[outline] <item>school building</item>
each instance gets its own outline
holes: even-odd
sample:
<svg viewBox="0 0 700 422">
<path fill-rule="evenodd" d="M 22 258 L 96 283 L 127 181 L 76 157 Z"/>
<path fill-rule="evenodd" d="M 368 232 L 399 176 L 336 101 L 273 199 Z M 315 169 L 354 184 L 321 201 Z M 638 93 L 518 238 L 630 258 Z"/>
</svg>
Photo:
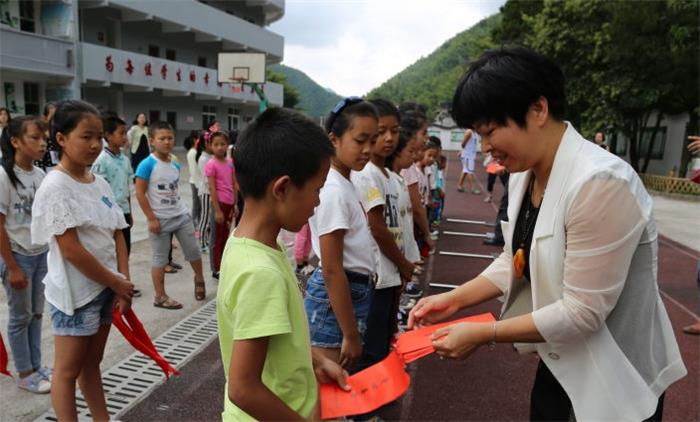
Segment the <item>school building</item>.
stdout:
<svg viewBox="0 0 700 422">
<path fill-rule="evenodd" d="M 266 53 L 266 65 L 280 63 L 283 57 L 284 38 L 265 27 L 283 17 L 285 10 L 285 0 L 52 0 L 0 0 L 0 106 L 8 108 L 12 115 L 40 114 L 46 102 L 80 98 L 123 115 L 129 122 L 140 112 L 146 113 L 150 120 L 167 120 L 176 128 L 179 142 L 193 129 L 202 129 L 204 123 L 217 119 L 225 130 L 240 129 L 258 113 L 259 97 L 247 86 L 217 83 L 217 57 L 220 52 Z M 282 106 L 284 90 L 280 84 L 267 83 L 262 87 L 271 106 Z"/>
</svg>

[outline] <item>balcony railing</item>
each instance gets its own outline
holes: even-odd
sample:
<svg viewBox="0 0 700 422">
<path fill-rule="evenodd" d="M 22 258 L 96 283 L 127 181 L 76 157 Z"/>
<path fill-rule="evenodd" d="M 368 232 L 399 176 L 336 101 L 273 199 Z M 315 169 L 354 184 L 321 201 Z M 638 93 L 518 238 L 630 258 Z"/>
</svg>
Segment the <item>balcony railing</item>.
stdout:
<svg viewBox="0 0 700 422">
<path fill-rule="evenodd" d="M 140 87 L 146 90 L 161 89 L 172 95 L 200 95 L 238 102 L 259 102 L 258 96 L 247 86 L 225 84 L 219 85 L 217 81 L 217 70 L 149 56 L 87 43 L 82 43 L 83 82 L 95 82 L 106 86 L 112 83 L 117 83 L 135 87 Z M 283 101 L 283 86 L 275 83 L 266 83 L 263 89 L 271 105 L 281 106 Z"/>
<path fill-rule="evenodd" d="M 18 30 L 0 23 L 0 67 L 25 72 L 30 72 L 71 78 L 75 76 L 74 52 L 74 42 Z"/>
</svg>

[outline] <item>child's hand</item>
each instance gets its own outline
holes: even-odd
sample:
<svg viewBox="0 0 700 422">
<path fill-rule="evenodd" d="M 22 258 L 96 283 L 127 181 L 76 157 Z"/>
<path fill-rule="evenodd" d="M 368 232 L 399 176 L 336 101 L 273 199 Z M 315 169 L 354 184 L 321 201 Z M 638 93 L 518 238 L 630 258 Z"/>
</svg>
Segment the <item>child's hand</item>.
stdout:
<svg viewBox="0 0 700 422">
<path fill-rule="evenodd" d="M 324 384 L 335 383 L 342 389 L 349 392 L 351 388 L 347 383 L 348 373 L 337 363 L 325 357 L 320 357 L 314 367 L 314 371 L 318 382 Z"/>
<path fill-rule="evenodd" d="M 9 282 L 12 288 L 17 289 L 23 289 L 27 287 L 28 283 L 27 279 L 25 274 L 21 268 L 17 268 L 16 270 L 9 270 Z"/>
<path fill-rule="evenodd" d="M 343 336 L 338 365 L 344 368 L 348 368 L 352 367 L 362 354 L 363 347 L 362 344 L 362 340 L 358 332 L 353 335 Z"/>
<path fill-rule="evenodd" d="M 160 233 L 160 225 L 157 219 L 152 219 L 154 220 L 148 220 L 148 223 L 149 231 L 156 235 Z"/>
<path fill-rule="evenodd" d="M 427 234 L 424 239 L 427 244 L 429 248 L 429 250 L 433 250 L 435 246 L 435 242 L 434 241 L 431 237 L 430 234 Z"/>
<path fill-rule="evenodd" d="M 128 280 L 124 279 L 121 279 L 113 285 L 111 288 L 120 299 L 125 299 L 130 301 L 133 296 L 134 285 Z"/>
<path fill-rule="evenodd" d="M 122 315 L 126 313 L 131 309 L 131 304 L 132 306 L 131 300 L 127 300 L 123 298 L 119 297 L 121 298 L 117 298 L 117 300 L 115 303 L 115 307 L 118 307 L 119 310 Z"/>
<path fill-rule="evenodd" d="M 415 269 L 415 265 L 407 260 L 405 260 L 405 263 L 399 268 L 400 274 L 401 279 L 406 282 L 411 281 Z"/>
<path fill-rule="evenodd" d="M 224 221 L 225 220 L 223 212 L 221 210 L 217 210 L 215 213 L 215 222 L 218 224 L 222 224 Z"/>
</svg>

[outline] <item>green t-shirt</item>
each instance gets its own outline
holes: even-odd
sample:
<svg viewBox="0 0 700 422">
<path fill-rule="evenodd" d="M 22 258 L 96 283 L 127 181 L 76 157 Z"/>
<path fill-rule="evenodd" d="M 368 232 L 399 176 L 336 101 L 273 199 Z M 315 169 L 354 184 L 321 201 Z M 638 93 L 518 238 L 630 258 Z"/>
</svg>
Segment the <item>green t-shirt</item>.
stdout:
<svg viewBox="0 0 700 422">
<path fill-rule="evenodd" d="M 228 385 L 229 368 L 234 340 L 240 340 L 269 337 L 268 349 L 262 374 L 262 381 L 272 392 L 303 417 L 308 418 L 317 404 L 318 388 L 312 365 L 309 332 L 301 291 L 297 279 L 282 247 L 275 249 L 254 240 L 229 236 L 223 256 L 217 298 L 218 333 L 223 364 Z M 246 421 L 254 419 L 230 402 L 225 388 L 223 421 Z"/>
</svg>

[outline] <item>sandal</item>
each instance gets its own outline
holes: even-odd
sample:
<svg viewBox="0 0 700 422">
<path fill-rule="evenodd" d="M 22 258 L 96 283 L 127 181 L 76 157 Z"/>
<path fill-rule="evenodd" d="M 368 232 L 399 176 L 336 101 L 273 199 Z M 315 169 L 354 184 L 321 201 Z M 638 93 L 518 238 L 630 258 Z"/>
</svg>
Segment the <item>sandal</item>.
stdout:
<svg viewBox="0 0 700 422">
<path fill-rule="evenodd" d="M 182 265 L 179 264 L 173 261 L 172 261 L 168 263 L 169 266 L 177 270 L 179 270 L 183 269 Z"/>
<path fill-rule="evenodd" d="M 684 333 L 690 335 L 700 335 L 700 323 L 695 323 L 695 324 L 688 326 L 684 327 L 683 330 Z"/>
<path fill-rule="evenodd" d="M 199 301 L 204 300 L 206 296 L 206 291 L 205 282 L 203 281 L 199 282 L 195 281 L 194 283 L 195 285 L 195 289 L 194 296 L 195 294 L 195 299 Z"/>
<path fill-rule="evenodd" d="M 174 310 L 180 309 L 184 306 L 182 304 L 172 299 L 169 296 L 165 295 L 160 297 L 156 297 L 156 298 L 152 306 L 165 309 Z"/>
<path fill-rule="evenodd" d="M 168 274 L 173 274 L 178 272 L 178 270 L 169 264 L 164 267 L 164 272 Z"/>
</svg>

